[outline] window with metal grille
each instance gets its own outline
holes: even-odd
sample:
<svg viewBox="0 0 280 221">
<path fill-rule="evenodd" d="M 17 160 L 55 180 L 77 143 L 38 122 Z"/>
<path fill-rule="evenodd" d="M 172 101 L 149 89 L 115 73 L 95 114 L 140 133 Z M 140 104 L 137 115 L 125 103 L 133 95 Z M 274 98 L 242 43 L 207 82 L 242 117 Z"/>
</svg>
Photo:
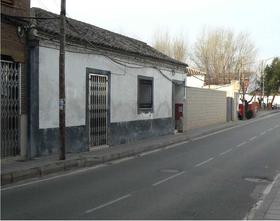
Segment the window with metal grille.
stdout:
<svg viewBox="0 0 280 221">
<path fill-rule="evenodd" d="M 138 76 L 138 113 L 145 112 L 153 112 L 153 78 L 148 77 Z"/>
<path fill-rule="evenodd" d="M 1 0 L 2 5 L 3 4 L 12 5 L 14 4 L 14 0 Z"/>
</svg>

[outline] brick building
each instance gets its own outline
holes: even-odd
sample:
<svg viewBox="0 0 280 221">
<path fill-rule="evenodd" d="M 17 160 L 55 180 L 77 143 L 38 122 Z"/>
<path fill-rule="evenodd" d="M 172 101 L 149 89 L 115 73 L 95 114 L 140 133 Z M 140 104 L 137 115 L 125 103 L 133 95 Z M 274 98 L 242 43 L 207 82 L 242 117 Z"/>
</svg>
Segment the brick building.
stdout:
<svg viewBox="0 0 280 221">
<path fill-rule="evenodd" d="M 1 158 L 12 157 L 21 155 L 25 156 L 24 150 L 26 146 L 27 130 L 27 103 L 26 99 L 27 65 L 27 41 L 28 19 L 30 12 L 30 0 L 1 0 L 1 79 L 1 128 L 0 126 L 1 134 Z"/>
</svg>

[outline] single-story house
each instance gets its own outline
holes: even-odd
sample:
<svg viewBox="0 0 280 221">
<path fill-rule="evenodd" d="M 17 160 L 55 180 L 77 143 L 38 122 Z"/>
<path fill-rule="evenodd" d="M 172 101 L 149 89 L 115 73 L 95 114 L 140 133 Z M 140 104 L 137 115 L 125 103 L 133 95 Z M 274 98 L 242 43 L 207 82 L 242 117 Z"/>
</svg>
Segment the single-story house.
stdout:
<svg viewBox="0 0 280 221">
<path fill-rule="evenodd" d="M 67 17 L 66 22 L 65 74 L 66 92 L 66 152 L 79 152 L 101 147 L 129 143 L 141 139 L 174 133 L 175 125 L 175 103 L 181 103 L 186 97 L 186 79 L 185 70 L 187 65 L 171 58 L 161 53 L 144 42 L 131 38 L 82 22 Z M 50 154 L 58 151 L 59 145 L 59 80 L 59 15 L 37 8 L 31 8 L 31 16 L 37 17 L 32 22 L 33 29 L 30 33 L 29 50 L 29 124 L 29 143 L 27 152 L 30 157 Z"/>
</svg>

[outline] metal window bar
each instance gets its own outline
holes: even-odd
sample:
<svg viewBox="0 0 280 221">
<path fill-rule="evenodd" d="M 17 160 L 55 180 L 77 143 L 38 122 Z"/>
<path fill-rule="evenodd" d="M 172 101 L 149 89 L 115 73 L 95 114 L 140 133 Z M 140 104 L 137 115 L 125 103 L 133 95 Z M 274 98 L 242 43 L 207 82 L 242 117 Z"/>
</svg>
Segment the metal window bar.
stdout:
<svg viewBox="0 0 280 221">
<path fill-rule="evenodd" d="M 88 109 L 89 117 L 89 141 L 90 147 L 96 147 L 100 146 L 107 145 L 107 138 L 108 134 L 107 129 L 107 121 L 108 123 L 107 115 L 108 105 L 107 101 L 108 91 L 108 80 L 107 76 L 100 75 L 94 74 L 90 74 L 89 77 L 89 106 L 88 104 L 89 110 Z"/>
<path fill-rule="evenodd" d="M 20 154 L 20 144 L 19 140 L 20 136 L 20 95 L 21 87 L 20 89 L 21 69 L 21 64 L 8 61 L 1 60 L 1 95 L 1 136 L 1 158 L 4 158 L 16 156 Z"/>
</svg>

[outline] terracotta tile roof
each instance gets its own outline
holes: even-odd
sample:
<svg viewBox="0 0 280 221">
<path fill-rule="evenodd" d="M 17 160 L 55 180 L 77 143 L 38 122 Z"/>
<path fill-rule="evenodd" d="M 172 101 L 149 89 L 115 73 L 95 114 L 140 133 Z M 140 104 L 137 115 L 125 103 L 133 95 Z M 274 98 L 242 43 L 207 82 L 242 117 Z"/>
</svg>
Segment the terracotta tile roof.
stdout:
<svg viewBox="0 0 280 221">
<path fill-rule="evenodd" d="M 201 71 L 200 70 L 188 67 L 186 69 L 187 76 L 200 75 L 206 75 L 206 73 Z"/>
</svg>

